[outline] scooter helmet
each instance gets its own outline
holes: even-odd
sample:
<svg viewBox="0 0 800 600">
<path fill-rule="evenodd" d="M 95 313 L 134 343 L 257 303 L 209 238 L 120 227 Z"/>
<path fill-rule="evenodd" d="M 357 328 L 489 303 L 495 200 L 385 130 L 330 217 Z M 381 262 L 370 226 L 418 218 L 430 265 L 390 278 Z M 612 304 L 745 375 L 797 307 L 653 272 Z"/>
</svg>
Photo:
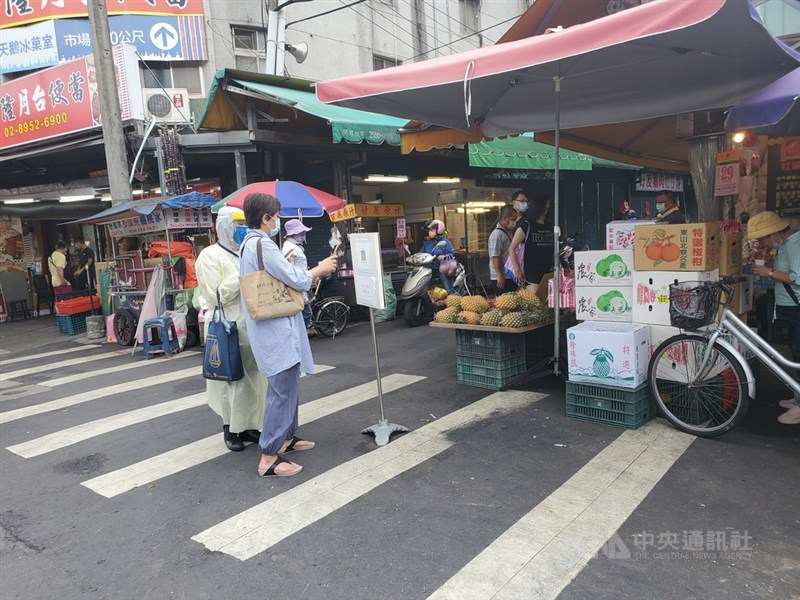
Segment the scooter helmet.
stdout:
<svg viewBox="0 0 800 600">
<path fill-rule="evenodd" d="M 438 235 L 443 234 L 445 230 L 445 226 L 443 222 L 437 219 L 433 219 L 427 223 L 426 229 L 430 230 L 435 228 Z"/>
</svg>

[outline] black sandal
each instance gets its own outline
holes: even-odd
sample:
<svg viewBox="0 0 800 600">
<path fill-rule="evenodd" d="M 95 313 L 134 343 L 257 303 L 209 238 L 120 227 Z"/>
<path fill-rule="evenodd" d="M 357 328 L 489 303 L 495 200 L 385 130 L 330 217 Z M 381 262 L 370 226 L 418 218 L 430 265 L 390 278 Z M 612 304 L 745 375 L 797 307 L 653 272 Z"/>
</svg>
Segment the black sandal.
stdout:
<svg viewBox="0 0 800 600">
<path fill-rule="evenodd" d="M 298 474 L 302 471 L 303 467 L 299 465 L 296 465 L 300 468 L 297 471 L 289 473 L 279 473 L 274 470 L 280 463 L 294 464 L 287 460 L 286 460 L 279 456 L 278 455 L 276 459 L 273 463 L 263 474 L 259 469 L 258 472 L 259 477 L 289 477 Z"/>
<path fill-rule="evenodd" d="M 287 448 L 282 452 L 277 453 L 282 456 L 296 451 L 305 451 L 313 449 L 315 447 L 315 443 L 312 442 L 312 445 L 307 447 L 295 447 L 296 443 L 299 442 L 308 441 L 303 439 L 294 435 L 291 442 Z"/>
</svg>

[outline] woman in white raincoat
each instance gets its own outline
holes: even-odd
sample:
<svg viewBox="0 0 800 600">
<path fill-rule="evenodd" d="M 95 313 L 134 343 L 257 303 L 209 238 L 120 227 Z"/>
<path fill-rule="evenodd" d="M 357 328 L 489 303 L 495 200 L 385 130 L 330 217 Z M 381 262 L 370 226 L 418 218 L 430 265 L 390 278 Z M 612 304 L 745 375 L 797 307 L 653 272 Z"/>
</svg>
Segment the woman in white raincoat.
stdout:
<svg viewBox="0 0 800 600">
<path fill-rule="evenodd" d="M 204 306 L 209 310 L 206 314 L 206 325 L 210 322 L 217 299 L 218 292 L 227 319 L 237 323 L 240 349 L 244 370 L 244 378 L 236 382 L 206 381 L 209 406 L 222 418 L 225 445 L 232 451 L 244 450 L 244 442 L 258 442 L 265 409 L 267 382 L 258 369 L 249 341 L 245 319 L 240 300 L 239 269 L 239 242 L 244 233 L 244 215 L 241 210 L 225 206 L 219 210 L 216 225 L 218 242 L 202 250 L 196 261 L 196 271 Z M 237 236 L 237 225 L 240 229 Z"/>
</svg>

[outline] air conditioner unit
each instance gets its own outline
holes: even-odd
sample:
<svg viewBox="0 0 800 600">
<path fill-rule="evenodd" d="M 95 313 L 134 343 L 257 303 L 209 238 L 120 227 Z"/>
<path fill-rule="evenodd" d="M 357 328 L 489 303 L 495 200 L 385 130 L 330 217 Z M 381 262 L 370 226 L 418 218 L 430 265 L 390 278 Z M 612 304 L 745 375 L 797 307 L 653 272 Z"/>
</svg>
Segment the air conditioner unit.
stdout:
<svg viewBox="0 0 800 600">
<path fill-rule="evenodd" d="M 143 88 L 145 114 L 148 119 L 155 117 L 158 123 L 190 123 L 190 111 L 188 90 L 184 88 Z"/>
</svg>

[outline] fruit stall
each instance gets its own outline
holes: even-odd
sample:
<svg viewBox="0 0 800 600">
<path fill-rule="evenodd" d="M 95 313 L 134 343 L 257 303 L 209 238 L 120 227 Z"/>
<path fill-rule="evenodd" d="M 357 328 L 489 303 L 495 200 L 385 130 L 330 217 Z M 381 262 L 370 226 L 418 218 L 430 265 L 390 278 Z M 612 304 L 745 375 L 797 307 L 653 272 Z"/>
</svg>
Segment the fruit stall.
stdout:
<svg viewBox="0 0 800 600">
<path fill-rule="evenodd" d="M 444 300 L 446 307 L 437 312 L 430 327 L 455 330 L 456 350 L 457 380 L 462 384 L 496 390 L 507 387 L 514 381 L 524 377 L 531 367 L 552 355 L 552 334 L 553 312 L 547 303 L 547 298 L 524 290 L 509 292 L 489 300 L 481 296 L 459 296 L 451 293 Z M 539 288 L 546 294 L 547 286 Z"/>
</svg>

